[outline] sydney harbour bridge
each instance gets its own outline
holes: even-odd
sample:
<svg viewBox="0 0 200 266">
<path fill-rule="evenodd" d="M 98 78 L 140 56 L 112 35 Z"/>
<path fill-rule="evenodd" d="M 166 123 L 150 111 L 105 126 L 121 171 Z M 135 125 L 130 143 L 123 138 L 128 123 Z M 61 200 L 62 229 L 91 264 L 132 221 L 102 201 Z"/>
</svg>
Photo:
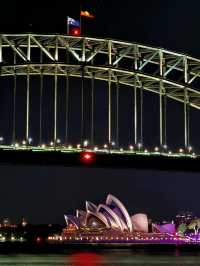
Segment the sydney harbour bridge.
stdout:
<svg viewBox="0 0 200 266">
<path fill-rule="evenodd" d="M 198 155 L 191 143 L 190 110 L 195 109 L 200 109 L 200 60 L 183 54 L 135 43 L 106 39 L 60 35 L 14 34 L 0 34 L 0 87 L 7 91 L 7 97 L 1 91 L 1 115 L 7 121 L 0 124 L 0 151 L 28 151 L 43 152 L 59 151 L 63 153 L 75 153 L 84 151 L 97 153 L 145 155 L 156 155 L 171 157 L 185 156 L 195 159 Z M 143 109 L 145 93 L 156 96 L 158 101 L 157 120 L 152 122 L 158 124 L 158 143 L 152 147 L 146 147 L 144 139 L 144 114 Z M 178 149 L 172 150 L 168 142 L 168 125 L 167 114 L 169 100 L 182 106 L 181 118 L 184 122 L 181 130 L 183 137 L 183 143 Z M 120 127 L 119 117 L 123 115 L 123 111 L 120 107 L 120 92 L 128 89 L 131 100 L 130 109 L 130 116 L 124 115 L 124 120 L 129 120 L 130 128 L 126 130 Z M 100 115 L 98 122 L 96 117 L 97 107 L 101 108 L 101 99 L 96 99 L 97 86 L 105 89 L 104 105 L 101 110 L 106 109 L 106 116 Z M 80 126 L 73 131 L 80 137 L 76 141 L 70 135 L 72 110 L 70 106 L 75 104 L 79 107 L 73 109 L 76 114 L 76 123 Z M 51 86 L 51 103 L 48 107 L 48 114 L 44 115 L 46 107 L 49 103 L 45 99 L 45 93 Z M 96 135 L 101 123 L 104 128 L 104 141 L 99 141 Z M 128 143 L 121 140 L 119 132 L 124 130 L 124 139 L 127 132 Z M 77 94 L 72 96 L 74 87 L 78 87 Z M 19 105 L 25 106 L 20 110 Z"/>
</svg>

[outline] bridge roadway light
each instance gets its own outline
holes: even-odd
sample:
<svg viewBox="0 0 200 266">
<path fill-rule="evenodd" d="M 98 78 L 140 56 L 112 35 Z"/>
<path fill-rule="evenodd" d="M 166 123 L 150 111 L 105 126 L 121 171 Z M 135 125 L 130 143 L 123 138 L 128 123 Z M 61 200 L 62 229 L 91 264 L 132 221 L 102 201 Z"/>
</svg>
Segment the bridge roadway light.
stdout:
<svg viewBox="0 0 200 266">
<path fill-rule="evenodd" d="M 140 151 L 142 147 L 142 144 L 141 143 L 137 143 L 139 144 L 137 145 L 139 150 Z"/>
<path fill-rule="evenodd" d="M 179 150 L 179 153 L 183 153 L 183 149 L 181 147 Z"/>
<path fill-rule="evenodd" d="M 133 145 L 129 145 L 129 150 L 133 151 L 134 148 Z"/>
<path fill-rule="evenodd" d="M 77 148 L 80 149 L 81 148 L 81 144 L 77 144 Z"/>
<path fill-rule="evenodd" d="M 89 141 L 88 140 L 84 140 L 83 145 L 85 147 L 87 147 L 89 143 Z"/>
<path fill-rule="evenodd" d="M 22 142 L 23 145 L 26 145 L 26 141 L 24 139 Z"/>
<path fill-rule="evenodd" d="M 168 148 L 166 144 L 162 146 L 164 147 L 163 148 L 166 150 Z"/>
<path fill-rule="evenodd" d="M 28 140 L 28 142 L 30 145 L 33 141 L 34 140 L 30 137 Z"/>
<path fill-rule="evenodd" d="M 56 141 L 57 144 L 60 144 L 61 142 L 60 138 L 59 140 L 58 138 Z"/>
<path fill-rule="evenodd" d="M 1 135 L 0 140 L 1 143 L 4 139 Z"/>
<path fill-rule="evenodd" d="M 113 141 L 111 142 L 111 146 L 115 146 L 116 143 Z"/>
<path fill-rule="evenodd" d="M 190 146 L 188 148 L 189 153 L 190 152 L 194 149 Z"/>
</svg>

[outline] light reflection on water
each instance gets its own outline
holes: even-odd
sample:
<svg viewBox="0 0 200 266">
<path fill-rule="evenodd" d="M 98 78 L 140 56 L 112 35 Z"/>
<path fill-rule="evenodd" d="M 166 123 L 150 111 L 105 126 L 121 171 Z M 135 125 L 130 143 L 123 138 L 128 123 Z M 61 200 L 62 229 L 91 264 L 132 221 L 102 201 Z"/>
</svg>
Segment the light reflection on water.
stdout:
<svg viewBox="0 0 200 266">
<path fill-rule="evenodd" d="M 142 265 L 146 265 L 150 266 L 157 265 L 168 265 L 172 266 L 174 265 L 178 266 L 187 265 L 200 265 L 200 253 L 191 253 L 161 252 L 150 252 L 146 253 L 130 251 L 126 250 L 107 250 L 109 251 L 93 252 L 72 252 L 71 254 L 49 255 L 30 255 L 26 254 L 12 255 L 0 255 L 0 265 L 7 266 L 117 266 Z"/>
</svg>

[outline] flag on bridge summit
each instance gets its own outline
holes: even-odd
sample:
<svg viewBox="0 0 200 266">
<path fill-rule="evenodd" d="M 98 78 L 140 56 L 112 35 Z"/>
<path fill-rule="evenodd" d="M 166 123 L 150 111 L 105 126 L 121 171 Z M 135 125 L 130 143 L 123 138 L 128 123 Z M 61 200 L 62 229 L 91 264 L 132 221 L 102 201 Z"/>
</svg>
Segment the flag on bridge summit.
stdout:
<svg viewBox="0 0 200 266">
<path fill-rule="evenodd" d="M 94 15 L 87 11 L 80 11 L 80 15 L 81 17 L 85 17 L 93 19 L 96 17 Z"/>
<path fill-rule="evenodd" d="M 81 32 L 80 27 L 81 27 L 80 22 L 79 20 L 76 20 L 68 16 L 67 19 L 67 33 L 68 35 L 72 35 L 79 36 Z"/>
<path fill-rule="evenodd" d="M 70 17 L 68 17 L 68 21 L 67 22 L 69 26 L 80 27 L 80 21 L 78 20 L 76 20 Z"/>
</svg>

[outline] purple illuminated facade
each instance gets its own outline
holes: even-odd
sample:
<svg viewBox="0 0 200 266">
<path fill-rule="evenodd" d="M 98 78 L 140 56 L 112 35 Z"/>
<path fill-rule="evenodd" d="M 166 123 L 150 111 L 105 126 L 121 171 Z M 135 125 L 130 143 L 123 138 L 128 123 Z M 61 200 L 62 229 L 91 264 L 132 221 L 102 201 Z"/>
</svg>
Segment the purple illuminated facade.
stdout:
<svg viewBox="0 0 200 266">
<path fill-rule="evenodd" d="M 171 234 L 175 234 L 176 232 L 175 224 L 163 224 L 165 225 L 152 224 L 152 229 L 154 232 L 158 232 Z"/>
</svg>

